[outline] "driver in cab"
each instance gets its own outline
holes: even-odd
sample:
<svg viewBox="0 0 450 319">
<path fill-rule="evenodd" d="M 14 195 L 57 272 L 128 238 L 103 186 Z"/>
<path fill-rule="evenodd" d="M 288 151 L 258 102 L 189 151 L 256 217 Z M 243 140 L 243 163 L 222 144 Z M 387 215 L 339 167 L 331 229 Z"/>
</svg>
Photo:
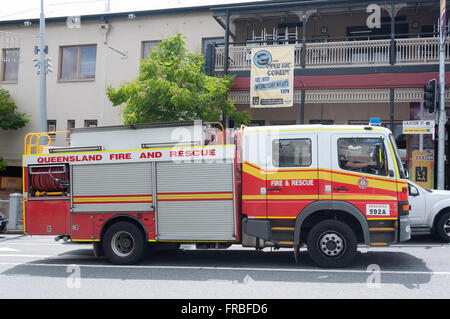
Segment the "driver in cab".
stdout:
<svg viewBox="0 0 450 319">
<path fill-rule="evenodd" d="M 338 150 L 339 166 L 343 169 L 354 171 L 363 171 L 370 168 L 376 167 L 377 163 L 374 161 L 366 161 L 362 162 L 349 160 L 350 156 L 349 157 L 350 149 L 349 150 L 350 145 L 349 144 L 345 142 L 341 142 L 340 144 L 339 142 Z"/>
</svg>

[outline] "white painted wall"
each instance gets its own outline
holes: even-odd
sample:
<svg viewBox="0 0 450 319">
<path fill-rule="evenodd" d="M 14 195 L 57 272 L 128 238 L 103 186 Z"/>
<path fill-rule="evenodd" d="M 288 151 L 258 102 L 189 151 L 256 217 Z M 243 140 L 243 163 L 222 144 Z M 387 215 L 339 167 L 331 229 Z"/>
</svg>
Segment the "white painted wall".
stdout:
<svg viewBox="0 0 450 319">
<path fill-rule="evenodd" d="M 57 130 L 63 131 L 67 129 L 67 120 L 76 120 L 76 127 L 83 127 L 86 119 L 97 119 L 99 126 L 123 124 L 120 114 L 121 108 L 112 106 L 105 93 L 108 86 L 118 87 L 120 83 L 132 80 L 138 75 L 141 56 L 141 41 L 160 40 L 181 33 L 185 36 L 186 47 L 190 52 L 201 53 L 202 38 L 215 37 L 223 37 L 224 31 L 212 17 L 210 11 L 181 14 L 169 14 L 141 17 L 132 20 L 124 19 L 110 19 L 110 31 L 107 36 L 107 44 L 104 43 L 105 35 L 98 27 L 99 22 L 82 22 L 79 29 L 69 29 L 65 23 L 46 23 L 46 41 L 49 48 L 48 57 L 52 58 L 54 73 L 49 73 L 47 80 L 47 119 L 57 121 Z M 25 128 L 17 131 L 0 131 L 0 152 L 10 165 L 21 166 L 21 158 L 23 151 L 23 140 L 26 133 L 39 131 L 39 79 L 33 62 L 34 54 L 33 49 L 38 43 L 39 25 L 28 26 L 0 28 L 0 31 L 21 33 L 21 45 L 18 83 L 0 83 L 0 85 L 9 91 L 20 111 L 31 115 L 31 121 Z M 96 75 L 94 81 L 62 82 L 58 81 L 59 63 L 59 46 L 97 44 Z M 128 58 L 123 60 L 119 54 L 108 48 L 108 46 L 127 52 Z"/>
</svg>

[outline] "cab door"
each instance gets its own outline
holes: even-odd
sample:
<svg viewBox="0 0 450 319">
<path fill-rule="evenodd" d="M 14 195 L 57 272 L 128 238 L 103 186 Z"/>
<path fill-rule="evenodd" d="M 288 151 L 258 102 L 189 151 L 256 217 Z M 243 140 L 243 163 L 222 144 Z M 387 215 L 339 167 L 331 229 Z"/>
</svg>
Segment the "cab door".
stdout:
<svg viewBox="0 0 450 319">
<path fill-rule="evenodd" d="M 299 134 L 299 132 L 281 132 L 276 136 L 269 136 L 267 146 L 271 151 L 267 159 L 267 176 L 266 180 L 267 190 L 267 210 L 268 218 L 296 218 L 300 211 L 309 204 L 318 199 L 317 136 L 317 134 Z"/>
<path fill-rule="evenodd" d="M 267 200 L 266 177 L 266 158 L 270 151 L 266 148 L 267 144 L 266 132 L 259 132 L 252 128 L 245 130 L 243 137 L 243 146 L 242 181 L 242 214 L 247 216 L 250 219 L 258 218 L 259 219 L 265 219 L 267 216 Z"/>
<path fill-rule="evenodd" d="M 382 218 L 386 219 L 396 217 L 398 209 L 396 177 L 394 171 L 393 155 L 390 154 L 389 145 L 385 137 L 381 135 L 369 134 L 362 134 L 358 135 L 350 134 L 335 134 L 331 136 L 332 142 L 331 156 L 332 170 L 331 196 L 333 201 L 344 201 L 350 203 L 359 209 L 368 218 Z"/>
</svg>

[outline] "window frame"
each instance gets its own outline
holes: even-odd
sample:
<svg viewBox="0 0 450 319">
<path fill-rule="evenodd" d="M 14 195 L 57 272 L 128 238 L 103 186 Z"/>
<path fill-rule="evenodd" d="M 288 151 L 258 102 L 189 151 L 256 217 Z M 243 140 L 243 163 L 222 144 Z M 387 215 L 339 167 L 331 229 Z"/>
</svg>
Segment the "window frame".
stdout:
<svg viewBox="0 0 450 319">
<path fill-rule="evenodd" d="M 1 55 L 1 73 L 0 82 L 3 83 L 18 83 L 19 73 L 20 50 L 20 49 L 21 48 L 2 48 Z M 6 79 L 6 64 L 9 63 L 16 63 L 17 65 L 17 78 L 15 79 Z M 12 61 L 6 61 L 6 57 L 7 51 L 17 51 L 19 54 L 19 61 L 14 62 Z"/>
<path fill-rule="evenodd" d="M 69 131 L 74 128 L 75 128 L 76 122 L 76 120 L 72 119 L 68 119 L 67 122 L 67 131 L 71 132 Z M 70 137 L 70 133 L 68 133 L 67 132 L 66 136 L 69 140 Z M 71 127 L 72 125 L 70 124 L 73 124 L 73 127 Z"/>
<path fill-rule="evenodd" d="M 337 154 L 336 152 L 337 162 L 339 169 L 350 172 L 355 173 L 359 173 L 368 174 L 376 176 L 387 177 L 389 176 L 389 161 L 385 139 L 385 138 L 381 136 L 377 137 L 341 137 L 337 138 L 336 143 Z M 350 169 L 341 165 L 340 154 L 340 147 L 339 143 L 343 140 L 378 140 L 384 149 L 382 151 L 384 155 L 383 161 L 384 159 L 384 169 L 379 169 L 380 172 L 385 172 L 385 174 L 377 174 L 370 172 L 365 172 L 362 167 L 358 170 L 354 169 Z"/>
<path fill-rule="evenodd" d="M 95 123 L 95 127 L 98 127 L 98 120 L 94 119 L 88 119 L 84 120 L 84 128 L 88 128 L 93 127 L 88 125 L 89 122 L 94 122 L 95 120 L 96 125 Z"/>
<path fill-rule="evenodd" d="M 57 120 L 55 119 L 48 119 L 47 122 L 47 129 L 48 135 L 49 135 L 51 140 L 55 140 L 56 138 L 56 134 L 50 132 L 56 132 L 57 130 Z M 52 131 L 50 130 L 50 126 L 54 126 L 54 131 Z"/>
<path fill-rule="evenodd" d="M 313 156 L 312 143 L 313 143 L 312 139 L 308 137 L 295 138 L 291 138 L 285 137 L 287 138 L 283 138 L 273 139 L 271 144 L 272 150 L 272 166 L 275 168 L 282 168 L 280 169 L 289 168 L 298 168 L 311 167 L 313 162 Z M 279 149 L 280 141 L 299 141 L 297 140 L 304 141 L 308 141 L 309 143 L 309 163 L 304 165 L 282 166 L 280 166 L 280 154 Z M 278 159 L 274 159 L 275 151 L 275 142 L 278 142 Z"/>
<path fill-rule="evenodd" d="M 97 47 L 98 49 L 96 42 L 91 44 L 73 45 L 64 45 L 59 47 L 58 76 L 58 82 L 84 82 L 95 81 L 96 77 L 97 65 Z M 96 51 L 95 62 L 95 68 L 94 77 L 90 78 L 86 78 L 80 77 L 81 67 L 81 52 L 83 47 L 95 47 Z M 66 48 L 77 48 L 77 70 L 75 78 L 62 78 L 63 70 L 63 50 Z"/>
<path fill-rule="evenodd" d="M 146 41 L 141 41 L 141 55 L 140 53 L 141 60 L 146 60 L 148 57 L 148 53 L 150 53 L 153 48 L 157 46 L 161 43 L 162 40 L 144 40 Z M 147 56 L 144 55 L 144 48 L 146 43 L 153 43 L 157 44 L 147 53 Z"/>
</svg>

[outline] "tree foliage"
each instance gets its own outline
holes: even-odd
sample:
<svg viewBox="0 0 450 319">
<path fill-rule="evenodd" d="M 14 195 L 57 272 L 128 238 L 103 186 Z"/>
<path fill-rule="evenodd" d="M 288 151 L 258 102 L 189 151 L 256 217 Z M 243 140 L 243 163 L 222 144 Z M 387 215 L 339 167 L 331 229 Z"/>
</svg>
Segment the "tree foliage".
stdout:
<svg viewBox="0 0 450 319">
<path fill-rule="evenodd" d="M 8 130 L 17 129 L 24 127 L 29 121 L 25 113 L 20 113 L 15 103 L 11 99 L 9 92 L 5 88 L 0 87 L 0 129 L 4 130 Z M 0 154 L 0 171 L 6 168 L 7 164 L 4 160 Z"/>
<path fill-rule="evenodd" d="M 198 119 L 206 121 L 218 121 L 223 113 L 227 116 L 234 119 L 236 124 L 248 124 L 250 116 L 248 111 L 237 112 L 233 102 L 227 99 L 227 93 L 235 81 L 232 76 L 219 77 L 207 76 L 203 71 L 203 55 L 188 53 L 186 49 L 182 34 L 173 37 L 164 40 L 148 54 L 148 58 L 141 62 L 141 72 L 133 81 L 123 84 L 118 88 L 108 87 L 107 96 L 114 106 L 126 104 L 122 114 L 125 124 L 191 120 Z"/>
</svg>

